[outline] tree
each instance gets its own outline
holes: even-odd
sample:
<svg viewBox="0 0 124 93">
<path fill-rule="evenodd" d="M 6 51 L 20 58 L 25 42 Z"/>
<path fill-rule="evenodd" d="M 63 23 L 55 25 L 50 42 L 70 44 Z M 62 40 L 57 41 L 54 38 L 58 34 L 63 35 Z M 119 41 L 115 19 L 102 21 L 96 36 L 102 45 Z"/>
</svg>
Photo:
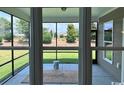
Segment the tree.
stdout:
<svg viewBox="0 0 124 93">
<path fill-rule="evenodd" d="M 11 23 L 6 19 L 2 17 L 0 17 L 0 28 L 5 31 L 9 31 L 11 28 Z"/>
<path fill-rule="evenodd" d="M 51 33 L 47 31 L 44 31 L 43 34 L 43 42 L 44 44 L 48 44 L 51 43 L 52 39 Z"/>
<path fill-rule="evenodd" d="M 10 33 L 11 28 L 11 24 L 6 18 L 2 17 L 0 17 L 0 35 L 1 39 L 2 37 L 9 42 L 12 40 L 11 31 Z"/>
<path fill-rule="evenodd" d="M 52 39 L 52 34 L 51 32 L 52 31 L 48 32 L 48 28 L 44 27 L 43 30 L 43 42 L 44 44 L 48 44 L 51 43 Z"/>
<path fill-rule="evenodd" d="M 4 35 L 4 39 L 8 41 L 9 43 L 12 39 L 12 37 L 11 32 L 6 32 Z"/>
<path fill-rule="evenodd" d="M 26 36 L 24 37 L 28 39 L 29 37 L 29 29 L 28 22 L 27 22 L 23 20 L 16 20 L 16 30 L 19 31 L 20 34 L 24 34 Z"/>
<path fill-rule="evenodd" d="M 58 36 L 56 31 L 54 34 L 54 38 L 57 38 Z"/>
<path fill-rule="evenodd" d="M 67 43 L 74 43 L 76 39 L 76 32 L 75 28 L 73 24 L 68 24 L 67 31 L 67 35 L 66 39 Z"/>
<path fill-rule="evenodd" d="M 54 31 L 50 30 L 51 37 L 53 38 L 53 32 Z"/>
</svg>

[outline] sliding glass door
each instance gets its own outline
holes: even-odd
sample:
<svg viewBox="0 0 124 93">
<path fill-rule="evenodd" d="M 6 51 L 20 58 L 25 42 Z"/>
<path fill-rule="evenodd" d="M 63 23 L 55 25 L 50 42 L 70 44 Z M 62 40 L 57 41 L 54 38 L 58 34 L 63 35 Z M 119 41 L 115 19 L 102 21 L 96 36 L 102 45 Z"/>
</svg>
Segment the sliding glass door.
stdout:
<svg viewBox="0 0 124 93">
<path fill-rule="evenodd" d="M 79 28 L 78 23 L 43 23 L 43 45 L 44 49 L 43 54 L 43 80 L 44 84 L 77 84 L 78 82 L 78 48 L 79 40 L 78 36 L 79 32 Z"/>
</svg>

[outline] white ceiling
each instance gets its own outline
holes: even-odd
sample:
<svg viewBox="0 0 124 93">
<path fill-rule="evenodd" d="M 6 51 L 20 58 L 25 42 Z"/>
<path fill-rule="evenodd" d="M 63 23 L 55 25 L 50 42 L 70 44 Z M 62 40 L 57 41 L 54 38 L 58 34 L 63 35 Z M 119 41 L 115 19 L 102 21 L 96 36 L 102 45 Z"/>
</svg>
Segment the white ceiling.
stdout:
<svg viewBox="0 0 124 93">
<path fill-rule="evenodd" d="M 66 11 L 62 11 L 61 8 L 43 8 L 43 17 L 78 17 L 79 15 L 79 8 L 67 8 Z"/>
<path fill-rule="evenodd" d="M 74 18 L 72 17 L 76 18 L 79 18 L 79 8 L 67 8 L 67 10 L 66 11 L 62 11 L 61 8 L 43 8 L 43 17 L 46 18 L 66 18 L 64 17 L 69 18 L 69 17 Z M 116 8 L 113 7 L 93 7 L 92 10 L 92 14 L 91 12 L 92 16 L 92 21 L 94 21 L 98 20 L 98 18 L 113 10 L 114 9 Z M 15 8 L 14 7 L 15 11 L 19 11 L 23 13 L 29 17 L 30 19 L 30 8 Z"/>
</svg>

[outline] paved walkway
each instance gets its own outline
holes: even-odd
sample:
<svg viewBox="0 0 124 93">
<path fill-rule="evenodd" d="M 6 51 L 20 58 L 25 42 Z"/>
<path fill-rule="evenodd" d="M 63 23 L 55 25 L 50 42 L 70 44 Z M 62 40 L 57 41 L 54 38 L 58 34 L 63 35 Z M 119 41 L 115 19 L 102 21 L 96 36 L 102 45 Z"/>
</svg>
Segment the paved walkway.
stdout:
<svg viewBox="0 0 124 93">
<path fill-rule="evenodd" d="M 108 73 L 104 70 L 98 65 L 93 65 L 93 73 L 92 82 L 93 80 L 92 84 L 95 85 L 110 85 L 112 81 L 113 83 L 113 81 L 116 82 L 118 81 L 116 80 Z M 26 67 L 25 69 L 20 72 L 7 82 L 4 84 L 9 85 L 18 85 L 23 84 L 21 83 L 23 79 L 24 81 L 24 79 L 29 73 L 29 67 Z M 78 65 L 76 64 L 61 64 L 60 66 L 60 70 L 73 70 L 71 71 L 75 70 L 78 71 Z M 43 65 L 44 69 L 45 70 L 53 70 L 53 64 L 45 64 Z"/>
</svg>

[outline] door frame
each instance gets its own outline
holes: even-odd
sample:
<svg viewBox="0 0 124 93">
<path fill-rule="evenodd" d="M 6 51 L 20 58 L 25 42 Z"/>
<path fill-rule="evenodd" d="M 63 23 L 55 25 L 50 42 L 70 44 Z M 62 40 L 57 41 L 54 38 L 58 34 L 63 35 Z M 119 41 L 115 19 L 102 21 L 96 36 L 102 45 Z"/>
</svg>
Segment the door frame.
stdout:
<svg viewBox="0 0 124 93">
<path fill-rule="evenodd" d="M 30 84 L 33 85 L 42 85 L 43 83 L 43 53 L 42 40 L 42 26 L 41 24 L 43 23 L 42 18 L 42 8 L 34 7 L 35 8 L 31 8 L 31 27 L 30 44 L 30 53 L 29 51 L 30 59 L 29 57 L 30 63 Z M 79 9 L 79 34 L 80 32 L 79 41 L 79 64 L 78 75 L 79 80 L 78 84 L 81 85 L 87 85 L 92 84 L 92 70 L 91 53 L 90 42 L 90 38 L 91 24 L 90 26 L 91 20 L 91 8 L 89 7 L 82 7 L 80 8 Z M 38 52 L 41 51 L 42 51 L 42 52 Z M 41 39 L 39 39 L 40 37 Z"/>
</svg>

